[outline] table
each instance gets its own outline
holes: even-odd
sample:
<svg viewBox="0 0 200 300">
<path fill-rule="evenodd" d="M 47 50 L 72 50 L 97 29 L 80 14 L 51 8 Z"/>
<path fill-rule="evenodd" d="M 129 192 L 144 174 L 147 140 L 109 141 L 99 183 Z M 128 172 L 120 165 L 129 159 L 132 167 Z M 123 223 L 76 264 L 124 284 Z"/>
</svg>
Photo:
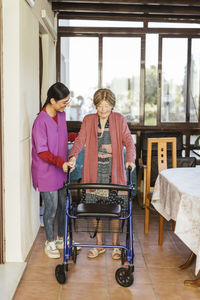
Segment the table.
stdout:
<svg viewBox="0 0 200 300">
<path fill-rule="evenodd" d="M 152 204 L 155 208 L 164 218 L 168 220 L 172 219 L 176 221 L 175 233 L 191 250 L 196 256 L 196 261 L 195 274 L 197 275 L 200 269 L 200 166 L 195 168 L 177 168 L 167 169 L 161 172 L 157 178 L 152 198 Z"/>
</svg>

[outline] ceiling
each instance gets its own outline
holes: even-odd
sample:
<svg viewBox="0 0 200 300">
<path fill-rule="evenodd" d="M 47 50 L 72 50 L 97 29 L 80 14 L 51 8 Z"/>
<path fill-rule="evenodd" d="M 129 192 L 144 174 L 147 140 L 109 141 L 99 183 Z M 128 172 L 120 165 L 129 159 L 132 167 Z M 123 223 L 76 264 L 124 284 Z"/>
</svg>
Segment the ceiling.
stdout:
<svg viewBox="0 0 200 300">
<path fill-rule="evenodd" d="M 81 0 L 49 0 L 52 4 L 52 8 L 54 11 L 59 13 L 58 16 L 60 18 L 70 18 L 114 20 L 120 20 L 161 21 L 197 22 L 200 23 L 200 0 L 182 0 L 170 1 L 164 0 L 156 1 L 152 1 L 126 0 L 128 1 L 116 0 L 103 1 L 101 0 L 97 1 L 89 0 L 91 1 Z"/>
</svg>

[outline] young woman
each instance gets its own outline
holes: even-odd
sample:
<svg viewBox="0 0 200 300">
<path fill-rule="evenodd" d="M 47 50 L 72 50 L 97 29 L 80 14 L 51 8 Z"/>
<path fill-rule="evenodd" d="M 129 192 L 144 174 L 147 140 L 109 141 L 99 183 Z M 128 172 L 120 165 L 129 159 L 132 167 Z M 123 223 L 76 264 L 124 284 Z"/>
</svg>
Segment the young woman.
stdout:
<svg viewBox="0 0 200 300">
<path fill-rule="evenodd" d="M 123 147 L 126 146 L 126 168 L 131 167 L 132 171 L 135 167 L 135 146 L 125 118 L 120 114 L 112 111 L 116 101 L 115 96 L 111 90 L 107 89 L 100 89 L 95 92 L 93 99 L 93 102 L 97 109 L 97 113 L 87 115 L 84 119 L 78 136 L 75 141 L 70 154 L 69 166 L 74 169 L 78 155 L 85 145 L 85 152 L 82 179 L 82 183 L 98 183 L 127 184 L 126 175 L 124 165 Z M 89 202 L 105 203 L 106 204 L 116 202 L 123 205 L 128 197 L 125 195 L 118 195 L 115 197 L 112 193 L 108 194 L 108 191 L 100 190 L 95 193 L 86 193 L 84 201 Z M 105 248 L 97 248 L 89 249 L 88 256 L 90 258 L 95 258 L 100 254 L 105 252 Z M 112 256 L 113 259 L 120 259 L 121 253 L 120 249 L 116 247 L 113 249 Z M 119 245 L 119 239 L 117 232 L 113 234 L 113 245 Z M 97 233 L 97 245 L 103 245 L 102 233 Z M 119 225 L 119 220 L 112 220 L 112 226 L 117 229 Z"/>
<path fill-rule="evenodd" d="M 60 253 L 58 249 L 63 249 L 63 239 L 65 227 L 65 209 L 66 193 L 63 184 L 66 179 L 66 173 L 68 169 L 67 161 L 68 157 L 68 137 L 65 113 L 65 108 L 70 104 L 70 93 L 68 89 L 64 84 L 57 82 L 48 89 L 46 101 L 41 111 L 38 115 L 34 122 L 32 130 L 32 172 L 33 186 L 41 192 L 42 199 L 44 203 L 44 213 L 43 218 L 46 235 L 45 252 L 49 258 L 60 258 Z M 54 222 L 56 213 L 57 211 L 58 225 L 58 233 L 57 240 L 54 239 Z"/>
</svg>

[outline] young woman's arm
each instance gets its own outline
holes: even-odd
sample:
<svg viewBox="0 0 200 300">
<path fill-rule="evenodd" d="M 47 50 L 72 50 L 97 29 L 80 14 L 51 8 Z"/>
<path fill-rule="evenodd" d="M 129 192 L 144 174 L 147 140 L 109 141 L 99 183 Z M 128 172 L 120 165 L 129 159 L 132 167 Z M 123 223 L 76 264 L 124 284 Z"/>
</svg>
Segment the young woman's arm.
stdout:
<svg viewBox="0 0 200 300">
<path fill-rule="evenodd" d="M 43 160 L 48 163 L 56 165 L 58 167 L 62 168 L 64 172 L 67 172 L 68 171 L 68 167 L 67 162 L 66 162 L 60 157 L 56 156 L 49 151 L 46 151 L 38 153 L 38 156 Z"/>
<path fill-rule="evenodd" d="M 60 157 L 56 156 L 49 151 L 46 151 L 38 153 L 38 156 L 43 160 L 48 163 L 53 164 L 61 168 L 62 168 L 62 165 L 66 162 Z"/>
</svg>

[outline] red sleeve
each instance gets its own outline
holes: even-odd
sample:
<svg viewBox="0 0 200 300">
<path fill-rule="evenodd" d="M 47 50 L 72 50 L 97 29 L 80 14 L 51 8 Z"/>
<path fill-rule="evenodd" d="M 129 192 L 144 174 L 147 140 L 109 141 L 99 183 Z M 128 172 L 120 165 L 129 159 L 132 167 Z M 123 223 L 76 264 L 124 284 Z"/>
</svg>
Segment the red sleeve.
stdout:
<svg viewBox="0 0 200 300">
<path fill-rule="evenodd" d="M 50 152 L 49 151 L 46 151 L 38 153 L 38 156 L 43 160 L 48 163 L 56 165 L 58 167 L 62 168 L 62 167 L 65 162 L 61 157 L 58 157 L 54 155 Z"/>
<path fill-rule="evenodd" d="M 73 142 L 76 138 L 78 135 L 78 133 L 71 132 L 69 133 L 68 134 L 68 141 Z"/>
</svg>

